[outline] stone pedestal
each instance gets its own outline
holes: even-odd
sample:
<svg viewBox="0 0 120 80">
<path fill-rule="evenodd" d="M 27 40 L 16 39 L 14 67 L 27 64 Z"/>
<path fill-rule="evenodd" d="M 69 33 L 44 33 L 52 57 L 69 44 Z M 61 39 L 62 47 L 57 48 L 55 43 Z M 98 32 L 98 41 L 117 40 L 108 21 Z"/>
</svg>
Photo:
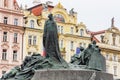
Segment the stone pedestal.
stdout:
<svg viewBox="0 0 120 80">
<path fill-rule="evenodd" d="M 111 74 L 106 73 L 97 71 L 87 70 L 68 70 L 70 69 L 66 70 L 55 70 L 49 69 L 47 70 L 37 70 L 34 75 L 32 79 L 33 80 L 113 80 L 113 75 Z"/>
</svg>

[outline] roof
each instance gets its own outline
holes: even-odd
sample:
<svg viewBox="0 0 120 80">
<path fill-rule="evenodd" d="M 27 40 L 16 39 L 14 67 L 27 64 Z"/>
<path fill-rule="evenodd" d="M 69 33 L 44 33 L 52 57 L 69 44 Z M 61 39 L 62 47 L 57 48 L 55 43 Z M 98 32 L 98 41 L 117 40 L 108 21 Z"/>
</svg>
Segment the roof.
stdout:
<svg viewBox="0 0 120 80">
<path fill-rule="evenodd" d="M 103 30 L 95 32 L 89 31 L 86 32 L 91 35 L 92 40 L 94 40 L 99 43 L 100 42 L 99 39 L 96 38 L 95 35 L 101 34 L 105 33 L 106 30 Z"/>
<path fill-rule="evenodd" d="M 44 8 L 43 9 L 43 4 L 39 4 L 37 5 L 32 7 L 27 10 L 31 11 L 35 16 L 37 16 L 41 15 Z M 49 11 L 53 9 L 54 7 L 55 6 L 48 5 L 48 9 Z"/>
<path fill-rule="evenodd" d="M 95 35 L 96 35 L 100 34 L 105 33 L 106 30 L 103 30 L 95 32 L 89 31 L 88 30 L 88 34 Z"/>
</svg>

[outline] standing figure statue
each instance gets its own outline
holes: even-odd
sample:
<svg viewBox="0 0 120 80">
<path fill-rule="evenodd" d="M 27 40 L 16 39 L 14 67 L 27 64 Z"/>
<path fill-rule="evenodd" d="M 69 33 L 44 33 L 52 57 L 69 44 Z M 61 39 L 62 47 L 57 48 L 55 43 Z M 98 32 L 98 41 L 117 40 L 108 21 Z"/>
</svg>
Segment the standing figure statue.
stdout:
<svg viewBox="0 0 120 80">
<path fill-rule="evenodd" d="M 65 66 L 66 65 L 67 67 L 67 64 L 63 58 L 62 58 L 59 47 L 58 40 L 58 36 L 57 27 L 56 23 L 53 18 L 53 14 L 49 14 L 48 17 L 49 18 L 45 23 L 44 28 L 43 41 L 43 45 L 45 49 L 46 54 L 46 58 L 50 59 L 52 62 L 59 64 L 63 64 Z"/>
</svg>

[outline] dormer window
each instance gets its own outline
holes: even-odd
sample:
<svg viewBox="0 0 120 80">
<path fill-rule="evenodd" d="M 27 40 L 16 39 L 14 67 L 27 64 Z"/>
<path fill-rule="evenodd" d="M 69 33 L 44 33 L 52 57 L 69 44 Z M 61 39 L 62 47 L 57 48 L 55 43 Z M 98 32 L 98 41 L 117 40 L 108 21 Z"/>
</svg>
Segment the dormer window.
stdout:
<svg viewBox="0 0 120 80">
<path fill-rule="evenodd" d="M 84 30 L 82 29 L 80 29 L 80 36 L 83 36 L 84 34 Z"/>
<path fill-rule="evenodd" d="M 34 28 L 34 20 L 31 20 L 30 23 L 30 28 Z"/>
<path fill-rule="evenodd" d="M 101 42 L 104 43 L 104 37 L 105 36 L 101 35 Z"/>
</svg>

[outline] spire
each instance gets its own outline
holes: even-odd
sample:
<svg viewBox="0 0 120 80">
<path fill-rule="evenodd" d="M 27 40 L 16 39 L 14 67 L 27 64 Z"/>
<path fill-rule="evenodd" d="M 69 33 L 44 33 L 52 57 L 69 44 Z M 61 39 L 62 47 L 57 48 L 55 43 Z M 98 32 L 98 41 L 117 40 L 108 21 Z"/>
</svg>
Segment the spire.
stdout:
<svg viewBox="0 0 120 80">
<path fill-rule="evenodd" d="M 111 20 L 111 27 L 114 27 L 114 16 Z"/>
<path fill-rule="evenodd" d="M 27 10 L 27 5 L 25 5 L 25 10 Z"/>
<path fill-rule="evenodd" d="M 59 1 L 59 3 L 55 6 L 58 8 L 63 8 L 63 6 L 60 2 L 60 0 Z"/>
</svg>

